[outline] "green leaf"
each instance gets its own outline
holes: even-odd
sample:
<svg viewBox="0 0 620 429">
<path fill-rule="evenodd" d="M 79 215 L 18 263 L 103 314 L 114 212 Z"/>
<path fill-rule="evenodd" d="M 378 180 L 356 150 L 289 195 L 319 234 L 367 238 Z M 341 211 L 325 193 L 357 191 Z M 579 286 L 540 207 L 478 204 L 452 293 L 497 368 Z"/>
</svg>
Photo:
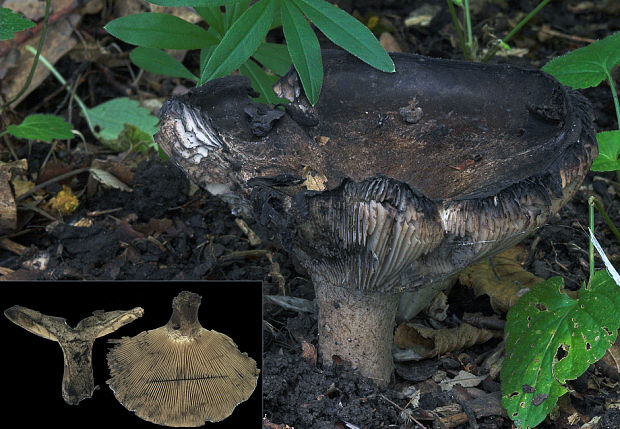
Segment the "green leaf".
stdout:
<svg viewBox="0 0 620 429">
<path fill-rule="evenodd" d="M 506 356 L 501 369 L 502 393 L 502 403 L 517 427 L 532 427 L 540 423 L 551 410 L 559 397 L 568 390 L 563 386 L 567 380 L 576 378 L 584 372 L 590 364 L 596 362 L 615 341 L 620 325 L 620 290 L 607 271 L 596 272 L 589 288 L 581 287 L 578 300 L 573 300 L 559 290 L 563 287 L 563 278 L 554 277 L 538 285 L 523 296 L 507 315 L 505 346 Z"/>
<path fill-rule="evenodd" d="M 227 30 L 229 29 L 236 20 L 240 17 L 242 13 L 248 9 L 251 0 L 239 0 L 225 6 L 224 22 Z"/>
<path fill-rule="evenodd" d="M 197 25 L 192 24 L 182 19 L 172 15 L 157 13 L 139 13 L 115 19 L 104 27 L 109 33 L 127 43 L 145 47 L 168 49 L 197 49 L 207 46 L 216 44 L 220 41 L 216 37 Z"/>
<path fill-rule="evenodd" d="M 190 7 L 203 7 L 218 6 L 222 5 L 231 4 L 236 2 L 239 0 L 146 0 L 150 3 L 162 6 Z"/>
<path fill-rule="evenodd" d="M 542 70 L 552 75 L 563 84 L 576 89 L 586 88 L 596 86 L 602 81 L 606 79 L 614 67 L 620 64 L 620 31 L 601 40 L 594 42 L 587 46 L 575 50 L 563 56 L 553 59 L 544 66 Z"/>
<path fill-rule="evenodd" d="M 136 47 L 130 54 L 131 61 L 139 67 L 150 72 L 173 77 L 180 77 L 195 81 L 199 78 L 192 74 L 186 67 L 173 57 L 157 48 Z"/>
<path fill-rule="evenodd" d="M 609 171 L 620 170 L 620 162 L 619 158 L 620 154 L 620 130 L 615 130 L 611 131 L 598 132 L 596 136 L 598 144 L 599 154 L 591 166 L 591 170 L 596 171 Z"/>
<path fill-rule="evenodd" d="M 248 59 L 256 50 L 261 43 L 267 32 L 272 21 L 274 8 L 274 0 L 261 0 L 248 9 L 234 22 L 210 57 L 200 79 L 201 84 L 212 79 L 230 74 Z"/>
<path fill-rule="evenodd" d="M 131 125 L 143 131 L 151 136 L 157 132 L 158 118 L 152 115 L 148 109 L 141 107 L 137 101 L 125 97 L 110 100 L 91 109 L 87 109 L 86 113 L 89 117 L 91 124 L 100 128 L 98 132 L 98 137 L 105 141 L 110 141 L 118 138 L 124 128 L 125 124 Z"/>
<path fill-rule="evenodd" d="M 34 23 L 18 13 L 15 13 L 10 9 L 2 7 L 0 10 L 0 40 L 7 40 L 14 37 L 14 33 L 22 31 L 35 26 L 35 23 Z"/>
<path fill-rule="evenodd" d="M 41 140 L 49 143 L 54 139 L 72 139 L 73 137 L 71 124 L 67 123 L 64 119 L 58 116 L 46 114 L 33 114 L 26 117 L 20 125 L 10 125 L 6 128 L 8 133 L 18 138 L 22 138 L 32 140 Z"/>
<path fill-rule="evenodd" d="M 201 76 L 204 71 L 207 63 L 212 54 L 215 49 L 214 45 L 209 47 L 207 47 L 200 50 L 200 74 Z"/>
<path fill-rule="evenodd" d="M 220 37 L 224 35 L 226 30 L 224 22 L 224 17 L 219 7 L 195 7 L 194 9 L 202 18 L 213 30 L 217 32 Z"/>
<path fill-rule="evenodd" d="M 262 43 L 252 56 L 264 66 L 268 68 L 277 74 L 282 75 L 286 73 L 290 67 L 292 62 L 287 46 L 282 44 L 268 43 Z"/>
<path fill-rule="evenodd" d="M 250 59 L 239 67 L 239 70 L 241 74 L 250 78 L 253 87 L 261 96 L 254 100 L 259 101 L 257 102 L 275 104 L 288 102 L 288 100 L 281 99 L 276 96 L 272 89 L 278 78 L 273 75 L 267 74 L 260 66 Z"/>
<path fill-rule="evenodd" d="M 369 29 L 347 13 L 323 0 L 291 0 L 330 40 L 371 66 L 386 72 L 395 72 L 395 67 L 392 60 Z"/>
<path fill-rule="evenodd" d="M 281 13 L 284 33 L 289 51 L 297 72 L 300 77 L 305 93 L 310 103 L 313 105 L 317 103 L 321 89 L 323 77 L 323 70 L 320 46 L 315 34 L 303 15 L 296 6 L 286 1 L 282 6 Z"/>
</svg>

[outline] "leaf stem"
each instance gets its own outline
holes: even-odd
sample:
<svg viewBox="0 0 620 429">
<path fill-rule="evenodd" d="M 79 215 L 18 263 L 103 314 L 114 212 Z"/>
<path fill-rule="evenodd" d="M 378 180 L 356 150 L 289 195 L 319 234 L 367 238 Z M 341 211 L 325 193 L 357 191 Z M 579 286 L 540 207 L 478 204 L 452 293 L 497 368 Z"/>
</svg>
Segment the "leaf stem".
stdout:
<svg viewBox="0 0 620 429">
<path fill-rule="evenodd" d="M 453 23 L 456 30 L 459 41 L 463 55 L 467 60 L 467 48 L 466 48 L 462 26 L 458 18 L 454 5 L 451 0 L 447 0 L 448 6 Z"/>
<path fill-rule="evenodd" d="M 609 70 L 605 69 L 605 72 L 609 83 L 613 98 L 616 112 L 617 119 L 618 129 L 620 129 L 620 106 L 614 82 Z"/>
<path fill-rule="evenodd" d="M 473 60 L 473 55 L 472 51 L 473 45 L 473 38 L 472 34 L 471 21 L 469 5 L 469 0 L 464 0 L 465 24 L 467 35 L 467 39 L 466 44 L 468 52 L 468 56 Z"/>
<path fill-rule="evenodd" d="M 40 60 L 50 71 L 56 78 L 65 88 L 68 91 L 69 95 L 73 97 L 79 106 L 81 108 L 90 130 L 94 135 L 98 137 L 99 135 L 95 130 L 90 118 L 87 107 L 78 95 L 74 93 L 64 78 L 46 58 L 41 54 Z M 25 49 L 32 53 L 36 53 L 33 47 L 28 45 Z"/>
<path fill-rule="evenodd" d="M 592 239 L 589 238 L 589 280 L 588 284 L 591 284 L 594 276 L 594 247 Z M 589 212 L 589 223 L 590 229 L 594 234 L 594 204 L 596 200 L 595 196 L 590 196 L 588 200 Z"/>
<path fill-rule="evenodd" d="M 613 222 L 610 218 L 600 202 L 592 195 L 589 199 L 590 205 L 594 205 L 601 215 L 605 221 L 607 225 L 616 238 L 620 241 L 620 231 L 616 227 Z M 590 226 L 593 230 L 592 222 Z M 590 203 L 590 200 L 592 200 L 592 203 Z"/>
</svg>

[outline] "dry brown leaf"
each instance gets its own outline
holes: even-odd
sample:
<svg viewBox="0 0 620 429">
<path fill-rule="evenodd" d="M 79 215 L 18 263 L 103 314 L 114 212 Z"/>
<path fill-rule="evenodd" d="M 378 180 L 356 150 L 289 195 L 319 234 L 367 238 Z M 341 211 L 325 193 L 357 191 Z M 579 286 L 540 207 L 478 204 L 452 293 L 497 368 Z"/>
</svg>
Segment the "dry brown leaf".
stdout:
<svg viewBox="0 0 620 429">
<path fill-rule="evenodd" d="M 601 360 L 596 363 L 596 367 L 608 377 L 616 381 L 620 381 L 620 336 L 618 336 L 614 344 L 609 348 L 601 359 Z"/>
<path fill-rule="evenodd" d="M 460 283 L 473 288 L 476 297 L 485 294 L 489 296 L 491 305 L 496 312 L 506 312 L 517 302 L 520 297 L 531 288 L 544 280 L 523 269 L 521 263 L 525 260 L 527 253 L 523 246 L 516 246 L 494 257 L 473 265 L 462 271 L 459 277 Z"/>
<path fill-rule="evenodd" d="M 310 343 L 306 341 L 302 341 L 302 358 L 312 365 L 312 366 L 316 366 L 317 360 L 317 353 L 316 349 L 313 344 Z"/>
<path fill-rule="evenodd" d="M 388 52 L 403 52 L 403 51 L 399 44 L 396 40 L 393 35 L 388 32 L 383 32 L 380 36 L 379 41 L 383 48 Z"/>
<path fill-rule="evenodd" d="M 501 337 L 503 333 L 478 328 L 463 322 L 457 329 L 435 329 L 411 323 L 402 323 L 397 327 L 394 338 L 394 344 L 401 348 L 412 348 L 418 354 L 424 358 L 436 357 L 450 351 L 454 351 L 469 347 L 479 343 L 483 343 L 494 337 Z"/>
<path fill-rule="evenodd" d="M 12 175 L 5 163 L 0 163 L 0 230 L 15 230 L 17 227 L 17 208 L 14 197 L 13 192 L 9 183 Z"/>
<path fill-rule="evenodd" d="M 306 181 L 302 184 L 309 190 L 321 191 L 325 190 L 325 183 L 328 181 L 325 175 L 314 172 L 308 167 L 304 167 L 302 174 L 302 176 Z"/>
</svg>

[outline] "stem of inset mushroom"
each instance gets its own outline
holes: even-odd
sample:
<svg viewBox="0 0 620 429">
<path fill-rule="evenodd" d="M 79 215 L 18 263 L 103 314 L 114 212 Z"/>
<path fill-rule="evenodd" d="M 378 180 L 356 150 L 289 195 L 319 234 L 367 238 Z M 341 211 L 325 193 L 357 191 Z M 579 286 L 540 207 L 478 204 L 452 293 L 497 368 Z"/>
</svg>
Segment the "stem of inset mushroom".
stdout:
<svg viewBox="0 0 620 429">
<path fill-rule="evenodd" d="M 28 308 L 16 305 L 3 312 L 9 320 L 32 333 L 47 339 L 58 342 L 62 348 L 64 360 L 64 368 L 62 384 L 62 396 L 67 404 L 76 405 L 82 400 L 91 397 L 95 389 L 92 367 L 92 350 L 95 339 L 113 332 L 143 315 L 143 309 L 138 307 L 128 311 L 113 311 L 109 312 L 97 311 L 91 316 L 82 320 L 73 328 L 69 326 L 64 318 L 49 316 Z"/>
<path fill-rule="evenodd" d="M 373 292 L 369 293 L 356 289 L 315 282 L 315 289 L 319 312 L 319 347 L 324 363 L 331 363 L 334 355 L 349 362 L 365 376 L 372 379 L 377 383 L 384 385 L 390 382 L 393 369 L 392 347 L 395 316 L 401 294 L 396 293 Z"/>
</svg>

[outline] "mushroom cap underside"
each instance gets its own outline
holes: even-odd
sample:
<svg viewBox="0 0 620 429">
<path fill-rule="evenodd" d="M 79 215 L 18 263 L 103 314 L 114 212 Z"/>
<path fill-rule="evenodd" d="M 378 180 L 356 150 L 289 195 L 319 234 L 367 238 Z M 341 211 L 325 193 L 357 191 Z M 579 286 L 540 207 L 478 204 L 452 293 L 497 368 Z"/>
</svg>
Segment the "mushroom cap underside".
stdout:
<svg viewBox="0 0 620 429">
<path fill-rule="evenodd" d="M 177 332 L 168 326 L 145 332 L 131 338 L 125 338 L 107 354 L 111 377 L 108 382 L 119 402 L 142 419 L 165 426 L 190 427 L 201 426 L 207 421 L 217 422 L 231 415 L 236 406 L 250 397 L 256 386 L 259 371 L 254 360 L 245 353 L 241 353 L 231 338 L 218 332 L 202 329 L 192 338 L 179 336 Z"/>
<path fill-rule="evenodd" d="M 286 114 L 271 114 L 279 109 L 255 105 L 248 79 L 240 77 L 218 79 L 167 102 L 161 112 L 162 128 L 156 139 L 173 160 L 199 185 L 225 184 L 227 191 L 251 205 L 259 222 L 271 229 L 316 279 L 342 285 L 353 284 L 362 289 L 390 290 L 442 279 L 478 259 L 508 247 L 543 225 L 572 195 L 587 172 L 596 150 L 589 103 L 580 95 L 564 87 L 543 72 L 504 65 L 486 65 L 393 53 L 397 73 L 381 73 L 342 51 L 323 51 L 324 82 L 320 100 L 313 108 L 307 103 L 294 69 L 277 84 L 278 92 L 292 100 L 286 107 Z"/>
</svg>

